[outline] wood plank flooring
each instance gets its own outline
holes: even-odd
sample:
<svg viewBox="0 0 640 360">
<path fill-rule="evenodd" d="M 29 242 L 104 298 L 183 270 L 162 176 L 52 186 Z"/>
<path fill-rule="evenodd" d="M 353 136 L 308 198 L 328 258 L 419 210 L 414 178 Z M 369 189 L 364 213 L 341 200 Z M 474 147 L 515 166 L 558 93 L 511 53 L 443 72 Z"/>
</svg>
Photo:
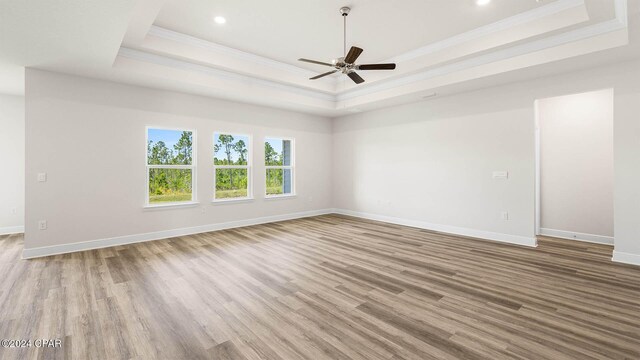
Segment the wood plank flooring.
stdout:
<svg viewBox="0 0 640 360">
<path fill-rule="evenodd" d="M 24 240 L 18 235 L 0 237 L 0 339 L 62 339 L 62 348 L 0 348 L 0 359 L 369 359 L 417 360 L 432 359 L 640 359 L 640 267 L 611 263 L 611 247 L 542 237 L 536 250 L 335 215 L 329 215 L 31 260 L 20 260 Z"/>
</svg>

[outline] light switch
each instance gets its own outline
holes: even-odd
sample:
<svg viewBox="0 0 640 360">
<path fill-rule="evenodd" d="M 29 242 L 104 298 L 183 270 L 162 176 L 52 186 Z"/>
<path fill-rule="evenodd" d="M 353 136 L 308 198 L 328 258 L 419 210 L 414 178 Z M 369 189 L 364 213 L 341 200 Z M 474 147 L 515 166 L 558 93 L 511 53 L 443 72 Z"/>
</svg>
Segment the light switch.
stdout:
<svg viewBox="0 0 640 360">
<path fill-rule="evenodd" d="M 508 179 L 509 173 L 508 175 L 508 171 L 494 171 L 492 175 L 493 178 L 496 179 Z"/>
<path fill-rule="evenodd" d="M 38 173 L 37 178 L 38 182 L 46 182 L 47 180 L 47 174 L 45 173 Z"/>
</svg>

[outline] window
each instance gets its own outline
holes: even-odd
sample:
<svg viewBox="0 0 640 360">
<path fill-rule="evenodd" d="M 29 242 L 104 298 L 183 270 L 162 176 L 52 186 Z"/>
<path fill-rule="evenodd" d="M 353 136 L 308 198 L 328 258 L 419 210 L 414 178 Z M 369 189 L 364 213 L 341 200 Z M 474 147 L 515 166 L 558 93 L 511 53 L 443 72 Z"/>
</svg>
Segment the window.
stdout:
<svg viewBox="0 0 640 360">
<path fill-rule="evenodd" d="M 214 201 L 222 201 L 248 199 L 252 197 L 251 184 L 251 161 L 250 136 L 244 135 L 214 133 L 214 166 L 215 182 Z"/>
<path fill-rule="evenodd" d="M 265 138 L 265 156 L 266 178 L 266 193 L 267 197 L 273 197 L 287 195 L 294 195 L 294 156 L 293 139 L 271 138 Z"/>
<path fill-rule="evenodd" d="M 152 206 L 178 204 L 195 201 L 195 165 L 196 161 L 195 154 L 194 131 L 152 128 L 147 128 L 147 205 Z"/>
</svg>

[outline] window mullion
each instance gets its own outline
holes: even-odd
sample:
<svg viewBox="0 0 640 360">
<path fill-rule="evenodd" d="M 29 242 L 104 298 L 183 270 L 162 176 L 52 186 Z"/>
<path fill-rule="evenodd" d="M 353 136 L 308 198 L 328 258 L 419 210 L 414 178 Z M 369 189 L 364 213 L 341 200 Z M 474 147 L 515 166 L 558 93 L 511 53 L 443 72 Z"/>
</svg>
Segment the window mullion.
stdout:
<svg viewBox="0 0 640 360">
<path fill-rule="evenodd" d="M 194 169 L 195 167 L 195 165 L 151 165 L 147 164 L 147 167 L 150 169 L 154 168 L 159 169 Z"/>
</svg>

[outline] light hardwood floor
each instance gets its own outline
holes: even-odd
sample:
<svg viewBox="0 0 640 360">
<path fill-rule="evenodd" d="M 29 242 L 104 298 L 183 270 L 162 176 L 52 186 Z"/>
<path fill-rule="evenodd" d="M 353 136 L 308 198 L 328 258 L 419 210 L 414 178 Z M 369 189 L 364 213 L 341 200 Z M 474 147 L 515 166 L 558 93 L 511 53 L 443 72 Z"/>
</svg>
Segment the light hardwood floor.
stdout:
<svg viewBox="0 0 640 360">
<path fill-rule="evenodd" d="M 62 349 L 0 349 L 0 359 L 50 358 L 87 359 L 467 359 L 640 359 L 640 268 L 611 263 L 611 247 L 584 243 L 542 238 L 537 249 L 506 245 L 335 215 L 330 215 L 31 260 L 20 260 L 23 243 L 22 236 L 0 236 L 0 338 L 17 339 L 58 338 L 63 341 Z"/>
</svg>

